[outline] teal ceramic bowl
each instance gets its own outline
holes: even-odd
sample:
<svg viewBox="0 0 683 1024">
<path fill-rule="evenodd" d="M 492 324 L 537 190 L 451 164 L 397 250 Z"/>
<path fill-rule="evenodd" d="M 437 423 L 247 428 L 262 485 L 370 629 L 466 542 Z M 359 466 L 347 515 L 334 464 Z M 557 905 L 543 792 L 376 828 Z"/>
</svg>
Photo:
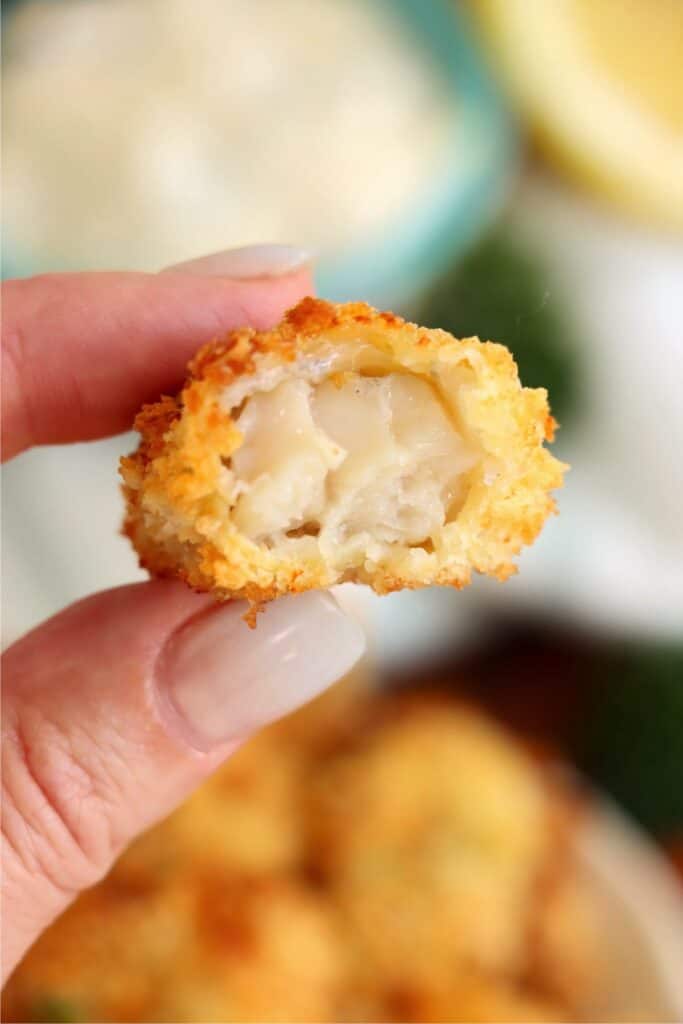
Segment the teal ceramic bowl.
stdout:
<svg viewBox="0 0 683 1024">
<path fill-rule="evenodd" d="M 316 282 L 319 294 L 337 301 L 363 299 L 380 306 L 392 306 L 400 311 L 449 264 L 453 262 L 496 216 L 518 168 L 518 140 L 515 125 L 488 69 L 461 4 L 454 0 L 367 0 L 385 6 L 387 18 L 402 19 L 416 45 L 424 51 L 453 96 L 451 129 L 436 176 L 430 177 L 397 219 L 379 234 L 371 235 L 366 243 L 320 261 Z M 42 265 L 39 258 L 24 255 L 16 248 L 6 245 L 3 257 L 3 277 L 20 276 L 60 267 Z"/>
<path fill-rule="evenodd" d="M 387 15 L 403 18 L 417 45 L 424 49 L 447 83 L 453 96 L 452 130 L 437 176 L 425 183 L 424 189 L 406 209 L 400 220 L 362 248 L 322 263 L 317 281 L 320 294 L 338 301 L 364 299 L 379 306 L 399 308 L 420 292 L 470 245 L 497 216 L 519 169 L 519 141 L 516 126 L 482 54 L 462 5 L 456 0 L 386 0 Z"/>
</svg>

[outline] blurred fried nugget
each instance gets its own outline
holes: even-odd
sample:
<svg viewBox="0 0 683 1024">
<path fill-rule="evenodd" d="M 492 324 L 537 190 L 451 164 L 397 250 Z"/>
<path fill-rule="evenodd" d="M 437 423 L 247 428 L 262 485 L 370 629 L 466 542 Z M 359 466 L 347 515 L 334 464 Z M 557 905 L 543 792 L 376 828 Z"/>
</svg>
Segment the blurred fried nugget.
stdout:
<svg viewBox="0 0 683 1024">
<path fill-rule="evenodd" d="M 148 884 L 154 879 L 163 884 L 179 873 L 217 869 L 224 873 L 255 874 L 284 872 L 301 861 L 303 840 L 300 806 L 300 795 L 306 764 L 302 751 L 292 748 L 273 729 L 255 737 L 236 752 L 226 767 L 215 775 L 173 814 L 137 840 L 114 867 L 114 878 L 127 885 Z"/>
<path fill-rule="evenodd" d="M 474 338 L 459 340 L 440 330 L 427 330 L 360 303 L 337 305 L 310 297 L 288 312 L 280 326 L 264 333 L 244 328 L 202 349 L 190 365 L 190 376 L 181 394 L 143 409 L 135 422 L 142 439 L 137 452 L 121 461 L 127 509 L 125 528 L 147 570 L 160 575 L 179 575 L 196 589 L 213 591 L 219 598 L 242 597 L 257 605 L 281 595 L 353 580 L 369 584 L 379 593 L 434 584 L 465 586 L 473 570 L 504 579 L 516 570 L 512 558 L 535 538 L 555 504 L 549 492 L 561 485 L 564 467 L 543 447 L 555 430 L 544 390 L 522 388 L 512 356 L 504 347 Z"/>
<path fill-rule="evenodd" d="M 363 742 L 323 764 L 312 781 L 308 819 L 311 834 L 309 845 L 319 869 L 330 886 L 360 953 L 357 966 L 366 986 L 393 991 L 410 986 L 413 992 L 450 989 L 452 979 L 466 967 L 516 976 L 525 964 L 529 923 L 534 912 L 538 878 L 555 842 L 550 798 L 538 773 L 523 751 L 509 742 L 496 725 L 468 709 L 448 702 L 412 700 L 393 704 L 387 721 L 380 721 Z"/>
<path fill-rule="evenodd" d="M 469 970 L 442 977 L 438 983 L 421 987 L 408 982 L 385 994 L 383 1005 L 384 1020 L 426 1022 L 433 1024 L 487 1024 L 515 1023 L 526 1024 L 569 1021 L 574 1019 L 566 1006 L 554 1001 L 533 988 L 511 981 L 503 976 Z M 376 1019 L 377 1014 L 369 1013 L 363 1019 Z"/>
</svg>

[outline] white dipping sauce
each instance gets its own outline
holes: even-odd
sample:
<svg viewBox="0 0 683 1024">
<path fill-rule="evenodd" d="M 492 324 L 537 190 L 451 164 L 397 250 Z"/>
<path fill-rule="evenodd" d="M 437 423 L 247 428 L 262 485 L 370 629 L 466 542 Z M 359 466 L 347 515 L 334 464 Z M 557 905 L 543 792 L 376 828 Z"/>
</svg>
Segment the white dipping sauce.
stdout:
<svg viewBox="0 0 683 1024">
<path fill-rule="evenodd" d="M 30 0 L 10 17 L 4 41 L 4 217 L 8 253 L 34 266 L 150 269 L 225 247 L 265 241 L 294 242 L 324 254 L 352 246 L 398 218 L 438 168 L 452 121 L 451 101 L 437 72 L 390 9 L 362 0 Z"/>
</svg>

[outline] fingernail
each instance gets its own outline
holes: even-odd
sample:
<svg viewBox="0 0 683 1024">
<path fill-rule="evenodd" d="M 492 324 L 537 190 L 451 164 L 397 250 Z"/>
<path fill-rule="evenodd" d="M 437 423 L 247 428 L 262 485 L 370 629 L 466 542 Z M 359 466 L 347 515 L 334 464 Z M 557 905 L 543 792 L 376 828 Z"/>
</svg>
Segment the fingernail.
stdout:
<svg viewBox="0 0 683 1024">
<path fill-rule="evenodd" d="M 190 622 L 172 637 L 160 661 L 159 688 L 163 712 L 176 720 L 190 745 L 205 751 L 232 740 L 242 738 L 304 704 L 350 670 L 366 648 L 363 631 L 357 622 L 344 614 L 329 593 L 313 592 L 272 601 L 258 617 L 256 629 L 250 629 L 243 620 L 244 604 L 219 605 Z"/>
<path fill-rule="evenodd" d="M 276 278 L 290 274 L 308 265 L 312 260 L 311 254 L 302 248 L 278 244 L 262 244 L 227 250 L 201 257 L 165 268 L 166 271 L 179 272 L 201 276 L 216 276 L 229 278 L 235 280 L 246 280 L 266 278 Z"/>
</svg>

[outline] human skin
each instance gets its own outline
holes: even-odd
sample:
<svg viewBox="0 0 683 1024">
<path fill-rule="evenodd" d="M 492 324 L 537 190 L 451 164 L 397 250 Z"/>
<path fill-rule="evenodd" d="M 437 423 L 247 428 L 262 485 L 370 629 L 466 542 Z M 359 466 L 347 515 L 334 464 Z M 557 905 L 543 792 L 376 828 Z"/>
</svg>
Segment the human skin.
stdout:
<svg viewBox="0 0 683 1024">
<path fill-rule="evenodd" d="M 243 623 L 244 606 L 237 602 L 220 606 L 176 581 L 155 580 L 97 594 L 63 611 L 10 647 L 2 659 L 2 976 L 4 980 L 35 938 L 79 893 L 103 876 L 122 849 L 139 833 L 176 806 L 253 732 L 310 699 L 350 669 L 364 649 L 361 631 L 325 593 L 278 600 L 251 631 Z M 288 247 L 266 246 L 218 254 L 159 274 L 119 273 L 53 275 L 8 282 L 3 286 L 3 459 L 10 459 L 31 446 L 96 439 L 128 429 L 140 405 L 179 388 L 187 361 L 200 344 L 243 324 L 265 329 L 312 289 L 307 255 Z"/>
</svg>

